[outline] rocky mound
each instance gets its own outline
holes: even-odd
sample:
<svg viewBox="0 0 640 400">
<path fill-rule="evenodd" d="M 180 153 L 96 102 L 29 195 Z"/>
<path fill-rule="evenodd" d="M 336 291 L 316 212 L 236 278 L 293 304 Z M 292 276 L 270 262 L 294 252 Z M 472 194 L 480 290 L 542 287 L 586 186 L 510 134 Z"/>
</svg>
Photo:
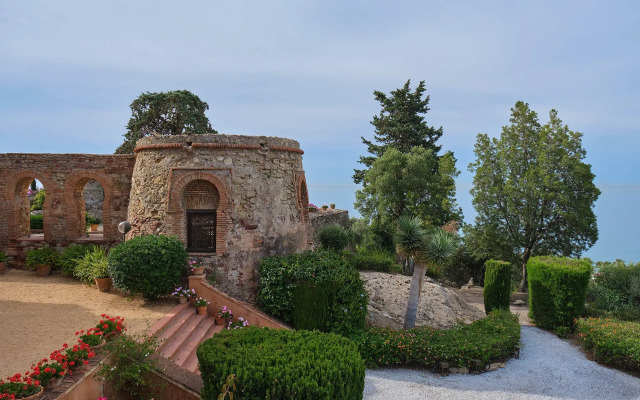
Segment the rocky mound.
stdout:
<svg viewBox="0 0 640 400">
<path fill-rule="evenodd" d="M 368 321 L 375 326 L 399 328 L 403 325 L 410 285 L 411 277 L 398 274 L 394 275 L 376 272 L 360 272 L 360 276 L 370 297 L 368 309 Z M 429 279 L 424 279 L 416 321 L 417 326 L 427 325 L 439 329 L 445 329 L 454 326 L 460 321 L 470 323 L 485 316 L 484 312 L 466 302 L 453 290 L 442 286 L 436 282 Z"/>
</svg>

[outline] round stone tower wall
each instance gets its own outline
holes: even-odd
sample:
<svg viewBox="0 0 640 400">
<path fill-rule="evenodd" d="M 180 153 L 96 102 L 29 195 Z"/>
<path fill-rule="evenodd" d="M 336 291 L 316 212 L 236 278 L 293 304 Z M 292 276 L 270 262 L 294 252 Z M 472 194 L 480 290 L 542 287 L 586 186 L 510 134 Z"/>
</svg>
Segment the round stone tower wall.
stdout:
<svg viewBox="0 0 640 400">
<path fill-rule="evenodd" d="M 190 250 L 190 258 L 199 260 L 219 278 L 219 287 L 231 295 L 250 301 L 254 300 L 257 287 L 257 267 L 260 259 L 266 256 L 302 251 L 307 248 L 309 226 L 307 189 L 302 164 L 302 152 L 297 141 L 273 137 L 212 134 L 208 135 L 181 135 L 144 138 L 138 141 L 135 151 L 136 161 L 133 173 L 128 214 L 132 227 L 129 237 L 145 234 L 159 234 L 179 237 Z M 200 202 L 185 198 L 200 189 L 211 190 L 216 195 L 215 200 Z M 204 231 L 215 247 L 203 250 L 200 245 L 194 245 Z M 209 204 L 209 210 L 190 210 L 193 204 Z M 210 227 L 203 230 L 202 221 Z"/>
</svg>

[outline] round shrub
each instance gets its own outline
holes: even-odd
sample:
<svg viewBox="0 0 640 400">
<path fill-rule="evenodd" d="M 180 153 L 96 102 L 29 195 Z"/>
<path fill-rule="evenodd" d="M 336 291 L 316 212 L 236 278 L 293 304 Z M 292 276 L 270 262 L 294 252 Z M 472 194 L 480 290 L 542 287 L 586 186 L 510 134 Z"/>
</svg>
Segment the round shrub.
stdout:
<svg viewBox="0 0 640 400">
<path fill-rule="evenodd" d="M 505 261 L 493 260 L 488 260 L 485 264 L 485 268 L 484 291 L 483 289 L 485 310 L 488 315 L 493 309 L 504 309 L 509 310 L 511 285 L 511 264 Z"/>
<path fill-rule="evenodd" d="M 181 276 L 187 262 L 187 253 L 182 244 L 177 238 L 158 235 L 150 235 L 146 236 L 139 236 L 118 245 L 109 252 L 108 259 L 108 271 L 116 287 L 132 294 L 141 293 L 145 299 L 151 300 L 163 295 L 169 294 L 180 284 Z"/>
<path fill-rule="evenodd" d="M 228 376 L 234 373 L 237 378 L 234 396 L 241 399 L 363 399 L 365 367 L 355 344 L 348 339 L 339 335 L 310 331 L 275 330 L 266 328 L 248 327 L 242 329 L 220 332 L 204 342 L 196 350 L 204 385 L 202 393 L 203 400 L 217 399 Z"/>
<path fill-rule="evenodd" d="M 330 224 L 328 225 L 324 225 L 319 228 L 317 235 L 323 249 L 338 251 L 340 251 L 348 245 L 349 241 L 349 236 L 348 231 L 343 228 L 335 224 Z"/>
<path fill-rule="evenodd" d="M 579 317 L 584 309 L 588 285 L 591 278 L 592 270 L 591 264 L 585 260 L 576 260 L 559 257 L 532 257 L 527 264 L 527 269 L 530 307 L 529 314 L 537 326 L 554 330 L 560 327 L 566 327 L 573 329 L 575 323 L 574 320 Z"/>
<path fill-rule="evenodd" d="M 282 317 L 285 321 L 293 322 L 295 305 L 295 288 L 300 285 L 328 285 L 335 288 L 329 299 L 326 326 L 325 330 L 336 332 L 347 332 L 355 328 L 362 328 L 365 324 L 367 311 L 368 297 L 358 273 L 340 254 L 332 251 L 320 251 L 270 257 L 261 260 L 259 267 L 260 279 L 260 285 L 258 293 L 258 303 L 268 313 Z M 328 307 L 317 303 L 315 307 Z"/>
<path fill-rule="evenodd" d="M 66 276 L 73 276 L 78 263 L 78 260 L 84 257 L 84 255 L 91 251 L 93 248 L 93 246 L 88 244 L 71 244 L 62 251 L 59 261 L 62 270 L 62 274 Z"/>
</svg>

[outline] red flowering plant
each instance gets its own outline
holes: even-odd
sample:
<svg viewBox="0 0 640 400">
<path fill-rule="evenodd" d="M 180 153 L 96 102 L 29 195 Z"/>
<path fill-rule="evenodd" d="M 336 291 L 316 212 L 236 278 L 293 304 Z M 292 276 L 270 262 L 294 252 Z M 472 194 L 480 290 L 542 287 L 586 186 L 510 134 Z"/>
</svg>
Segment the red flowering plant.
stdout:
<svg viewBox="0 0 640 400">
<path fill-rule="evenodd" d="M 75 332 L 76 336 L 79 336 L 79 341 L 87 344 L 92 347 L 99 346 L 104 342 L 104 338 L 103 331 L 96 327 L 86 330 L 88 331 L 82 330 Z"/>
<path fill-rule="evenodd" d="M 42 386 L 48 385 L 46 384 L 53 379 L 60 377 L 65 376 L 68 370 L 65 357 L 62 364 L 52 359 L 50 361 L 45 358 L 41 360 L 38 364 L 32 367 L 32 371 L 30 375 L 34 380 L 38 380 Z M 64 358 L 56 357 L 60 360 Z"/>
<path fill-rule="evenodd" d="M 39 380 L 33 378 L 27 375 L 23 377 L 20 373 L 8 378 L 9 382 L 0 381 L 0 399 L 22 399 L 36 394 L 42 390 Z"/>
<path fill-rule="evenodd" d="M 89 345 L 79 340 L 77 344 L 72 347 L 66 347 L 65 353 L 68 365 L 70 367 L 78 366 L 82 364 L 88 364 L 88 359 L 95 357 L 95 352 L 91 349 Z"/>
<path fill-rule="evenodd" d="M 102 318 L 96 326 L 100 333 L 101 331 L 103 337 L 107 340 L 112 337 L 120 333 L 126 329 L 124 322 L 124 318 L 118 316 L 114 317 L 111 317 L 105 314 L 101 314 Z"/>
</svg>

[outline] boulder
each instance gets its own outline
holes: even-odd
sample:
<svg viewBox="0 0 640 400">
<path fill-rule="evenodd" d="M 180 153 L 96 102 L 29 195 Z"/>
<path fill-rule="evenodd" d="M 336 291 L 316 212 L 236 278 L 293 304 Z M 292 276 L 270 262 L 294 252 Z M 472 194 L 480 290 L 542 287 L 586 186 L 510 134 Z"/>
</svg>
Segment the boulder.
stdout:
<svg viewBox="0 0 640 400">
<path fill-rule="evenodd" d="M 360 276 L 369 295 L 368 315 L 370 323 L 375 326 L 398 328 L 403 326 L 406 309 L 411 278 L 400 274 L 395 275 L 377 272 L 360 272 Z M 484 312 L 466 302 L 453 290 L 435 283 L 424 280 L 417 313 L 416 326 L 429 326 L 439 329 L 451 328 L 460 322 L 469 323 L 484 317 Z"/>
</svg>

